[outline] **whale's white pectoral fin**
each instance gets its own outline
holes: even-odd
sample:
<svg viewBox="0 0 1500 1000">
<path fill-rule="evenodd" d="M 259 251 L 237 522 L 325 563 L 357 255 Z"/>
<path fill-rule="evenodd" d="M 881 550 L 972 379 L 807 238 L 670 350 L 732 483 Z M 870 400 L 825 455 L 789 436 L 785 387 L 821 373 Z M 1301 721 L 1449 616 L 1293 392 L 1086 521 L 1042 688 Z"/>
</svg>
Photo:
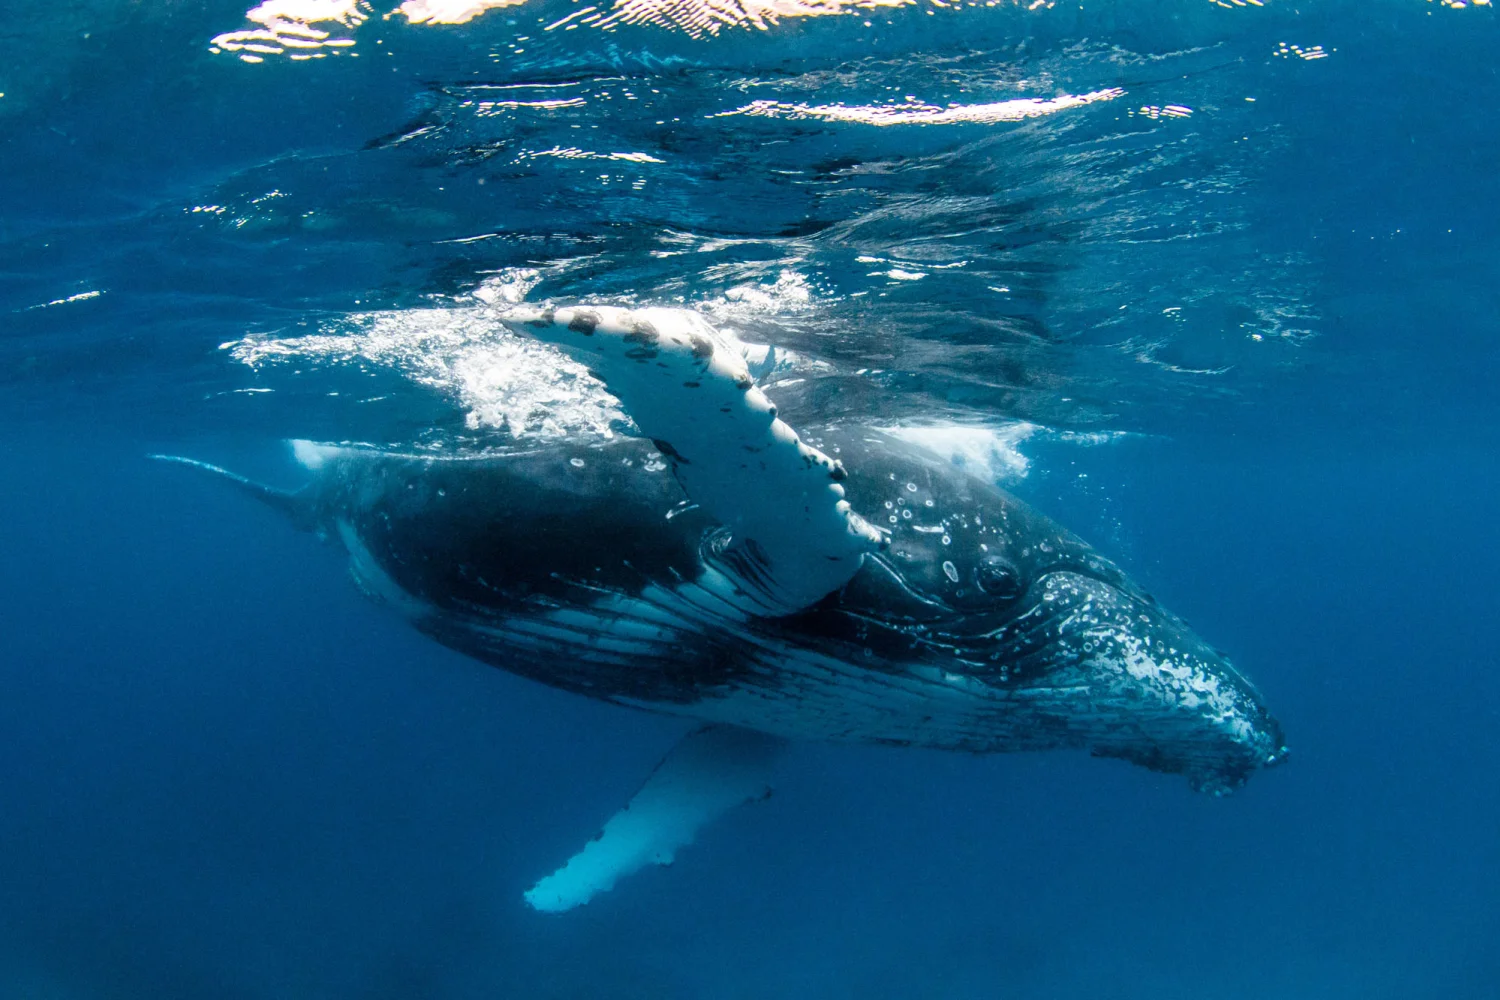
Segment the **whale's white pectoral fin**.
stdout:
<svg viewBox="0 0 1500 1000">
<path fill-rule="evenodd" d="M 618 880 L 650 864 L 670 865 L 679 849 L 690 844 L 702 827 L 740 804 L 765 798 L 770 792 L 769 775 L 782 741 L 774 737 L 726 726 L 711 726 L 688 735 L 669 752 L 629 803 L 606 823 L 600 834 L 558 870 L 542 879 L 524 897 L 535 910 L 560 913 L 588 902 L 593 896 L 611 889 Z"/>
<path fill-rule="evenodd" d="M 743 352 L 726 345 L 707 322 L 690 310 L 581 307 L 540 310 L 533 307 L 511 311 L 504 318 L 508 325 L 566 349 L 595 372 L 667 458 L 688 495 L 729 529 L 733 541 L 721 555 L 720 566 L 741 587 L 747 608 L 761 614 L 785 614 L 804 608 L 846 583 L 860 567 L 864 554 L 883 545 L 883 534 L 850 509 L 840 483 L 846 474 L 840 462 L 801 441 L 795 431 L 777 417 L 775 406 L 754 383 Z"/>
</svg>

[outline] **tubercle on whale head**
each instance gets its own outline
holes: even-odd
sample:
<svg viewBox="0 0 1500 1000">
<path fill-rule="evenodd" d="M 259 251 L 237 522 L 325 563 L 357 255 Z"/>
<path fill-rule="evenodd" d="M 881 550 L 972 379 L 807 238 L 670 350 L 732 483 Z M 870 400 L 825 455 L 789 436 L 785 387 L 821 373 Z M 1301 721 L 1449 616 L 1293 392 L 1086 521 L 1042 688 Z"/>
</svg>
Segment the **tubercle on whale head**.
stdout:
<svg viewBox="0 0 1500 1000">
<path fill-rule="evenodd" d="M 950 608 L 945 618 L 907 627 L 957 656 L 952 668 L 995 690 L 1001 699 L 1035 713 L 1042 728 L 1055 727 L 1053 746 L 1086 746 L 1095 756 L 1117 758 L 1157 772 L 1183 775 L 1194 789 L 1220 795 L 1240 787 L 1254 771 L 1276 764 L 1286 755 L 1285 737 L 1258 690 L 1221 655 L 1113 568 L 1097 576 L 1072 565 L 1015 580 L 1018 590 L 989 607 Z"/>
<path fill-rule="evenodd" d="M 1255 771 L 1281 763 L 1288 752 L 1282 727 L 1269 710 L 1259 690 L 1222 655 L 1197 636 L 1184 622 L 1132 591 L 1094 583 L 1084 588 L 1083 618 L 1107 610 L 1114 624 L 1080 629 L 1074 638 L 1059 637 L 1059 642 L 1082 642 L 1082 666 L 1094 690 L 1124 697 L 1131 706 L 1134 727 L 1144 740 L 1105 739 L 1092 748 L 1095 755 L 1121 758 L 1155 771 L 1182 774 L 1194 790 L 1221 796 L 1240 788 Z M 1069 609 L 1069 619 L 1078 608 L 1076 603 Z"/>
<path fill-rule="evenodd" d="M 1190 785 L 1194 791 L 1220 797 L 1232 794 L 1245 785 L 1250 777 L 1256 770 L 1274 767 L 1283 762 L 1289 753 L 1289 748 L 1281 741 L 1279 725 L 1275 725 L 1275 750 L 1259 755 L 1251 754 L 1236 762 L 1198 770 L 1189 770 L 1185 773 Z"/>
<path fill-rule="evenodd" d="M 1219 758 L 1207 766 L 1189 766 L 1184 773 L 1193 789 L 1218 797 L 1230 794 L 1242 787 L 1256 771 L 1279 766 L 1290 754 L 1281 725 L 1258 701 L 1255 705 L 1257 712 L 1253 737 L 1226 750 Z"/>
<path fill-rule="evenodd" d="M 1091 747 L 1092 756 L 1119 759 L 1159 773 L 1183 775 L 1193 791 L 1219 797 L 1232 794 L 1244 786 L 1257 770 L 1278 766 L 1290 753 L 1282 738 L 1279 724 L 1268 718 L 1264 731 L 1267 738 L 1244 743 L 1225 741 L 1216 746 L 1210 743 L 1198 747 L 1106 744 Z"/>
</svg>

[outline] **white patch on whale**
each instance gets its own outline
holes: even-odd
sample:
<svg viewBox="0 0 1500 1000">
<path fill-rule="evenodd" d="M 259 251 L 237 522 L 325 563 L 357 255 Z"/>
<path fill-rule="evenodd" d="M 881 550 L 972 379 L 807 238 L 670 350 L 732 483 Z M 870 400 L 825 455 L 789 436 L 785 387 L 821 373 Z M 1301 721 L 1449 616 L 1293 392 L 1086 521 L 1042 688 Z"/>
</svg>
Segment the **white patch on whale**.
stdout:
<svg viewBox="0 0 1500 1000">
<path fill-rule="evenodd" d="M 329 459 L 335 457 L 340 449 L 336 446 L 319 443 L 303 439 L 294 439 L 290 443 L 294 459 L 307 470 L 315 472 L 321 469 Z"/>
<path fill-rule="evenodd" d="M 389 575 L 370 551 L 351 524 L 343 519 L 337 522 L 338 534 L 350 557 L 350 573 L 358 588 L 373 600 L 386 604 L 408 618 L 416 619 L 432 611 L 429 605 L 408 593 Z"/>
<path fill-rule="evenodd" d="M 993 483 L 1006 479 L 1026 477 L 1031 463 L 1018 447 L 1039 429 L 1037 425 L 1022 420 L 995 427 L 952 425 L 875 428 L 895 438 L 917 446 L 964 469 L 977 478 Z"/>
</svg>

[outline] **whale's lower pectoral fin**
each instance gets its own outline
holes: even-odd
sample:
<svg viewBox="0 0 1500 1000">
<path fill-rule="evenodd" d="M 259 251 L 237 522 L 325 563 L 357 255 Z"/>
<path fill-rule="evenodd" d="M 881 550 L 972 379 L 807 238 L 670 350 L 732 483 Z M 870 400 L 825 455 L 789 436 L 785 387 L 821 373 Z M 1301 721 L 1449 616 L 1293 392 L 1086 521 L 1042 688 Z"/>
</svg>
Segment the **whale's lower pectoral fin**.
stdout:
<svg viewBox="0 0 1500 1000">
<path fill-rule="evenodd" d="M 558 870 L 537 882 L 524 896 L 533 909 L 560 913 L 588 902 L 593 896 L 611 889 L 618 880 L 650 864 L 670 865 L 679 849 L 691 844 L 701 828 L 738 805 L 768 797 L 770 770 L 782 742 L 774 737 L 728 726 L 711 726 L 688 735 L 670 751 L 627 805 L 606 823 L 599 835 Z"/>
<path fill-rule="evenodd" d="M 786 614 L 805 608 L 847 582 L 859 568 L 865 554 L 883 545 L 883 534 L 851 510 L 844 497 L 842 464 L 801 440 L 751 378 L 743 353 L 728 346 L 700 316 L 685 309 L 570 308 L 515 310 L 504 318 L 509 326 L 565 348 L 591 368 L 668 459 L 687 494 L 728 528 L 733 540 L 720 554 L 719 569 L 731 578 L 746 609 L 759 614 Z"/>
</svg>

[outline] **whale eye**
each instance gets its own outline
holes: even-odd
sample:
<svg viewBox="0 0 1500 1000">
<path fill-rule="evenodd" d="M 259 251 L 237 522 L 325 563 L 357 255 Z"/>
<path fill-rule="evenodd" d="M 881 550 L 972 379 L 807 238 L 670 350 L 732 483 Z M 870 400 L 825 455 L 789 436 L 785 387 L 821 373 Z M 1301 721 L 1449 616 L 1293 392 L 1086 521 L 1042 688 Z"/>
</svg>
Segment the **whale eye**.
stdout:
<svg viewBox="0 0 1500 1000">
<path fill-rule="evenodd" d="M 1015 567 L 1001 556 L 991 554 L 984 557 L 975 570 L 977 584 L 982 591 L 991 597 L 1003 600 L 1013 600 L 1021 594 L 1022 588 L 1019 574 Z"/>
</svg>

